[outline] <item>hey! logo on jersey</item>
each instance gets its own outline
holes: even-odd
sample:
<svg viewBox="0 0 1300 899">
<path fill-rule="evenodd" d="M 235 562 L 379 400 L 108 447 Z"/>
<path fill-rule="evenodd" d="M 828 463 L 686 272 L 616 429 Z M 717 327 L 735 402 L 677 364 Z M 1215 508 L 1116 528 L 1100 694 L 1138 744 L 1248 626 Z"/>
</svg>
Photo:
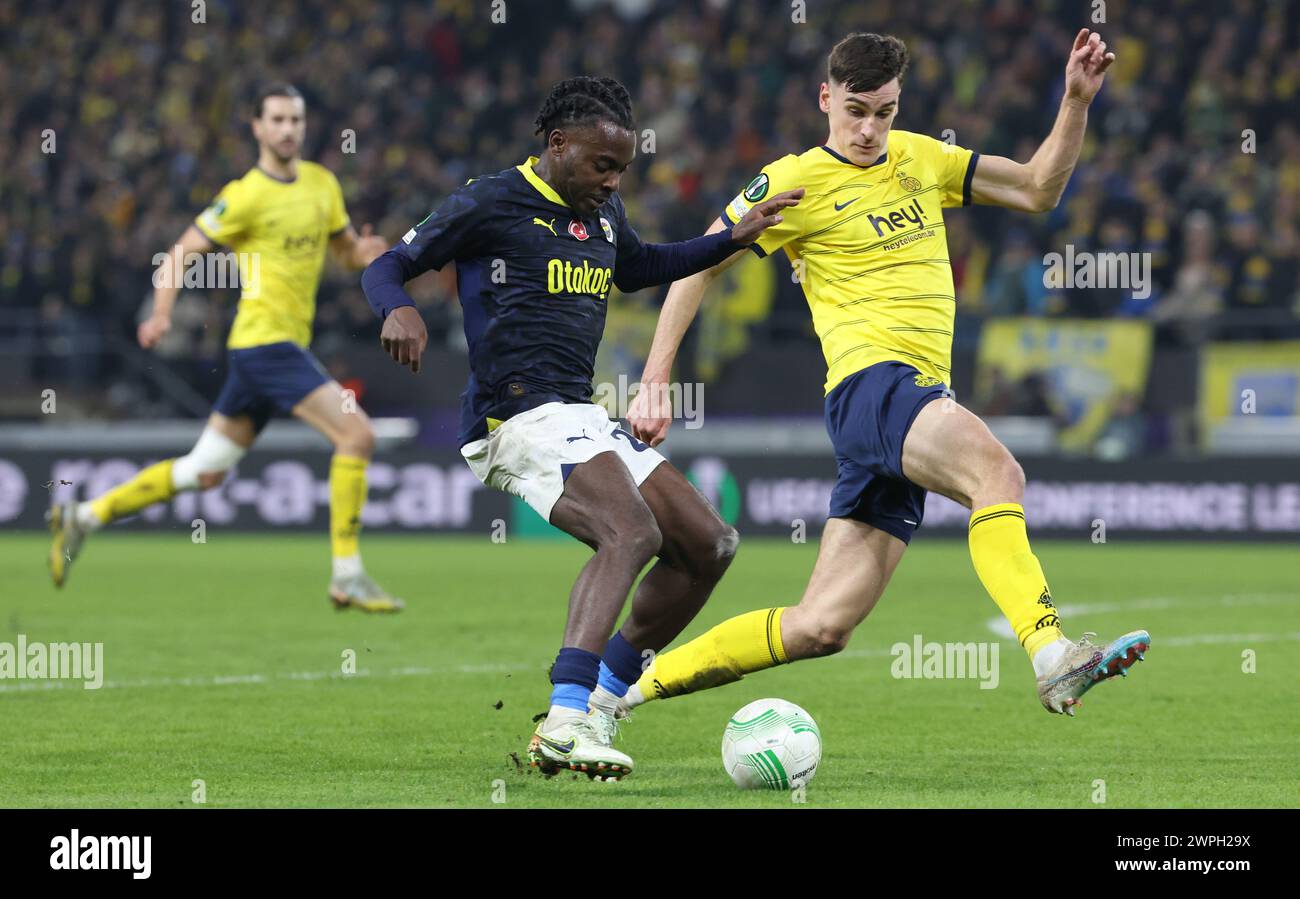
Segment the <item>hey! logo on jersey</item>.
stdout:
<svg viewBox="0 0 1300 899">
<path fill-rule="evenodd" d="M 282 249 L 291 253 L 313 249 L 320 243 L 322 235 L 318 234 L 286 235 L 283 240 Z"/>
<path fill-rule="evenodd" d="M 918 199 L 913 199 L 908 205 L 894 211 L 885 216 L 877 215 L 873 213 L 868 214 L 867 220 L 874 228 L 878 236 L 882 237 L 886 234 L 885 227 L 891 235 L 898 230 L 913 225 L 919 228 L 925 220 L 925 213 Z"/>
<path fill-rule="evenodd" d="M 547 289 L 550 294 L 585 294 L 604 300 L 612 279 L 612 269 L 607 267 L 596 267 L 584 260 L 580 266 L 566 260 L 550 259 L 547 266 Z"/>
</svg>

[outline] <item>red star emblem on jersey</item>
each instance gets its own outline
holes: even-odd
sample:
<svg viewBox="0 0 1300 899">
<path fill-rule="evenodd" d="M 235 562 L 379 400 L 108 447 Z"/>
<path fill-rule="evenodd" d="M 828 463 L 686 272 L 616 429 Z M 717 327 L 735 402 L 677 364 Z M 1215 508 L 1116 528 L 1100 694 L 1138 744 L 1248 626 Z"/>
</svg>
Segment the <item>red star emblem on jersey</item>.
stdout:
<svg viewBox="0 0 1300 899">
<path fill-rule="evenodd" d="M 572 220 L 568 226 L 568 230 L 570 234 L 580 241 L 584 241 L 588 238 L 588 234 L 587 230 L 582 222 L 577 220 Z"/>
</svg>

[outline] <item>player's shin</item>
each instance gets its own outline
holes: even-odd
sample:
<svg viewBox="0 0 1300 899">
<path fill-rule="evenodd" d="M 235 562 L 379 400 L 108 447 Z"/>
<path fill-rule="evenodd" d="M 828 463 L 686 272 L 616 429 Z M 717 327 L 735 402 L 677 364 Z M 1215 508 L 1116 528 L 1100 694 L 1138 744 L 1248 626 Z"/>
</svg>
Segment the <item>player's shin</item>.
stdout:
<svg viewBox="0 0 1300 899">
<path fill-rule="evenodd" d="M 975 569 L 983 585 L 1007 618 L 1018 640 L 1028 653 L 1037 672 L 1051 663 L 1066 643 L 1059 625 L 1059 618 L 1040 564 L 1029 545 L 1023 507 L 1015 503 L 1004 503 L 985 507 L 971 513 L 969 529 L 969 547 Z"/>
<path fill-rule="evenodd" d="M 85 530 L 94 530 L 103 525 L 132 515 L 155 503 L 169 499 L 178 491 L 173 482 L 173 465 L 176 460 L 168 459 L 144 468 L 132 479 L 110 490 L 94 500 L 79 505 L 76 513 L 78 522 Z"/>
<path fill-rule="evenodd" d="M 361 515 L 367 492 L 366 472 L 369 461 L 363 458 L 337 454 L 332 457 L 329 476 L 330 492 L 330 528 L 333 563 L 333 577 L 338 578 L 352 577 L 361 574 L 362 566 L 359 551 L 359 535 L 361 527 Z"/>
<path fill-rule="evenodd" d="M 625 700 L 629 706 L 657 698 L 668 698 L 737 681 L 745 675 L 787 662 L 781 634 L 781 622 L 785 606 L 754 611 L 728 620 L 681 647 L 660 655 L 640 678 Z"/>
</svg>

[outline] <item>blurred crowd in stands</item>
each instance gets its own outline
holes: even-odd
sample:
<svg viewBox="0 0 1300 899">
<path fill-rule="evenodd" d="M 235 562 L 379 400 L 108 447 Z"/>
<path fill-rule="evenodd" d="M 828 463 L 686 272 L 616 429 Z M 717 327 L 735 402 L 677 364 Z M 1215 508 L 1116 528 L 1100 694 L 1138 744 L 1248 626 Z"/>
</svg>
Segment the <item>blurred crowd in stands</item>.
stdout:
<svg viewBox="0 0 1300 899">
<path fill-rule="evenodd" d="M 513 166 L 537 149 L 533 118 L 551 83 L 576 73 L 614 74 L 632 91 L 639 127 L 653 131 L 654 152 L 642 153 L 622 184 L 631 219 L 646 240 L 679 240 L 698 234 L 766 162 L 824 141 L 826 126 L 815 99 L 829 47 L 850 30 L 883 31 L 905 39 L 912 57 L 895 126 L 1026 161 L 1049 131 L 1060 99 L 1067 51 L 1078 27 L 1096 27 L 1118 57 L 1093 108 L 1083 157 L 1060 207 L 1039 217 L 981 208 L 946 217 L 959 301 L 958 343 L 970 348 L 985 316 L 1130 317 L 1154 321 L 1160 346 L 1196 346 L 1208 340 L 1300 336 L 1300 14 L 1272 0 L 1110 2 L 1104 25 L 1090 20 L 1098 5 L 1026 0 L 961 0 L 807 4 L 807 22 L 797 22 L 800 4 L 735 0 L 556 0 L 545 2 L 324 0 L 182 3 L 0 1 L 0 342 L 40 349 L 33 374 L 93 383 L 110 376 L 130 377 L 114 359 L 129 346 L 149 293 L 152 263 L 225 183 L 255 162 L 248 103 L 260 84 L 276 78 L 296 83 L 308 99 L 307 155 L 339 174 L 354 224 L 371 223 L 393 241 L 468 177 Z M 184 295 L 174 336 L 163 349 L 209 396 L 222 370 L 224 331 L 233 313 L 234 290 Z M 1150 253 L 1150 289 L 1051 289 L 1044 284 L 1044 254 L 1073 252 Z M 353 275 L 333 269 L 320 290 L 317 352 L 374 339 L 378 330 Z M 730 323 L 735 353 L 791 341 L 815 342 L 799 288 L 779 277 L 769 308 Z M 431 276 L 416 287 L 435 341 L 458 342 L 459 313 L 448 277 Z M 620 314 L 650 317 L 662 289 L 618 299 L 611 308 L 611 334 L 626 358 L 641 358 L 649 347 L 647 327 L 620 328 Z M 1033 385 L 1026 385 L 1022 405 L 1035 406 Z M 355 135 L 355 152 L 345 152 L 345 131 Z"/>
</svg>

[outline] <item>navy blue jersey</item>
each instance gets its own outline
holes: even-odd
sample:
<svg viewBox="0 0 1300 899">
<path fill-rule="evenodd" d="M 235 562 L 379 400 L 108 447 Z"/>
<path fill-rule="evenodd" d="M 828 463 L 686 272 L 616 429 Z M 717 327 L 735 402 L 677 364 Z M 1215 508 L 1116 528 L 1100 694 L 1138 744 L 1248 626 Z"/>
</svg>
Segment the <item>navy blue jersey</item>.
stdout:
<svg viewBox="0 0 1300 899">
<path fill-rule="evenodd" d="M 622 200 L 616 193 L 587 218 L 581 218 L 533 171 L 534 157 L 518 167 L 474 179 L 453 193 L 385 255 L 397 254 L 405 281 L 454 261 L 472 372 L 462 400 L 461 445 L 486 435 L 490 424 L 546 402 L 590 403 L 595 357 L 605 324 L 607 300 L 613 285 L 627 291 L 675 279 L 718 263 L 737 249 L 728 232 L 677 245 L 645 245 L 628 224 Z"/>
</svg>

